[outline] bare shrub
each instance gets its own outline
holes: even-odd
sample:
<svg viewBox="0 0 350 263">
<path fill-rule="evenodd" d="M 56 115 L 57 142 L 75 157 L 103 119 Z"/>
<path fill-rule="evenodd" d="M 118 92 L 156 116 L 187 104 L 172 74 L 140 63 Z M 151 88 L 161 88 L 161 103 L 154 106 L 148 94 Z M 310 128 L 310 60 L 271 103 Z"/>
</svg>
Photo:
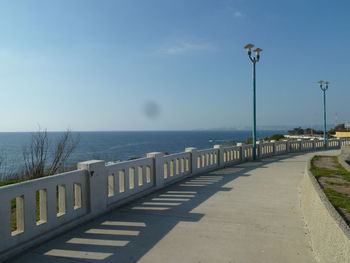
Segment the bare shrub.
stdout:
<svg viewBox="0 0 350 263">
<path fill-rule="evenodd" d="M 13 165 L 12 165 L 8 162 L 8 158 L 6 152 L 2 151 L 0 153 L 0 181 L 15 180 L 19 179 L 20 175 L 16 172 L 16 170 Z"/>
<path fill-rule="evenodd" d="M 62 172 L 64 168 L 66 162 L 74 151 L 79 143 L 79 136 L 73 137 L 73 136 L 70 130 L 68 130 L 51 146 L 52 141 L 49 139 L 48 134 L 46 129 L 40 129 L 39 127 L 39 131 L 33 134 L 30 143 L 24 147 L 23 151 L 24 167 L 24 177 L 27 179 L 37 178 L 49 175 L 52 175 L 58 172 Z"/>
<path fill-rule="evenodd" d="M 55 147 L 55 150 L 53 154 L 53 159 L 49 167 L 48 171 L 48 175 L 50 175 L 63 171 L 66 162 L 74 151 L 78 145 L 80 140 L 79 136 L 73 137 L 71 131 L 67 130 L 60 138 L 57 143 Z"/>
</svg>

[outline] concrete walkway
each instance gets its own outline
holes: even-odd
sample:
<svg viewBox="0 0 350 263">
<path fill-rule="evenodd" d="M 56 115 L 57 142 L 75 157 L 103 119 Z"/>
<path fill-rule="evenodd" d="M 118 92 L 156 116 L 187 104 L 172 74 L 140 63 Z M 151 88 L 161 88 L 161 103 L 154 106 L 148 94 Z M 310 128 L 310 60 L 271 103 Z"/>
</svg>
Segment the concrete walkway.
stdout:
<svg viewBox="0 0 350 263">
<path fill-rule="evenodd" d="M 314 153 L 281 156 L 243 164 L 206 174 L 193 177 L 110 213 L 31 250 L 13 261 L 17 263 L 58 262 L 62 263 L 77 262 L 148 262 L 152 263 L 187 262 L 240 262 L 270 262 L 315 262 L 308 239 L 299 204 L 299 186 L 307 161 Z M 326 153 L 335 155 L 336 151 L 330 151 Z"/>
</svg>

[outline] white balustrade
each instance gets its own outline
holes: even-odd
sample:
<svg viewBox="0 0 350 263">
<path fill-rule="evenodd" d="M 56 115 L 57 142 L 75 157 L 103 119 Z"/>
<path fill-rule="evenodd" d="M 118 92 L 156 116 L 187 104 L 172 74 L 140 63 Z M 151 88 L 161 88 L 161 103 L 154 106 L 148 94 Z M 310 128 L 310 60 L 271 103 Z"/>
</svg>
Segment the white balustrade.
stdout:
<svg viewBox="0 0 350 263">
<path fill-rule="evenodd" d="M 88 182 L 89 176 L 85 170 L 76 170 L 76 171 L 64 173 L 11 185 L 0 187 L 0 254 L 8 249 L 16 247 L 20 244 L 46 233 L 69 222 L 86 215 L 89 211 L 88 205 L 89 201 L 88 196 Z"/>
<path fill-rule="evenodd" d="M 163 157 L 163 176 L 165 183 L 166 184 L 167 184 L 177 179 L 188 175 L 191 174 L 191 155 L 188 151 L 183 153 L 179 153 L 175 154 L 167 155 Z"/>
<path fill-rule="evenodd" d="M 78 170 L 23 182 L 16 184 L 0 187 L 0 255 L 0 261 L 14 255 L 18 252 L 84 222 L 100 215 L 124 202 L 137 198 L 192 175 L 209 172 L 221 168 L 241 163 L 253 158 L 253 145 L 237 144 L 237 146 L 225 146 L 215 145 L 213 149 L 198 150 L 194 148 L 186 148 L 185 152 L 167 155 L 160 153 L 148 153 L 146 158 L 127 161 L 106 165 L 104 161 L 90 161 L 78 163 Z M 294 152 L 317 150 L 324 150 L 324 140 L 310 140 L 300 141 L 285 141 L 262 143 L 257 144 L 257 157 L 262 158 Z M 336 149 L 346 145 L 350 145 L 350 140 L 342 139 L 331 139 L 326 142 L 329 149 Z"/>
<path fill-rule="evenodd" d="M 154 186 L 155 181 L 154 174 L 154 164 L 152 158 L 144 158 L 140 159 L 127 161 L 109 165 L 106 166 L 106 171 L 108 190 L 108 199 L 107 203 L 109 204 L 115 202 L 139 192 L 143 191 L 150 188 Z"/>
<path fill-rule="evenodd" d="M 197 151 L 197 161 L 196 172 L 199 173 L 208 172 L 217 169 L 219 166 L 218 160 L 219 150 L 214 148 L 214 149 L 201 150 Z"/>
<path fill-rule="evenodd" d="M 275 154 L 283 154 L 288 152 L 288 143 L 286 142 L 275 142 Z"/>
</svg>

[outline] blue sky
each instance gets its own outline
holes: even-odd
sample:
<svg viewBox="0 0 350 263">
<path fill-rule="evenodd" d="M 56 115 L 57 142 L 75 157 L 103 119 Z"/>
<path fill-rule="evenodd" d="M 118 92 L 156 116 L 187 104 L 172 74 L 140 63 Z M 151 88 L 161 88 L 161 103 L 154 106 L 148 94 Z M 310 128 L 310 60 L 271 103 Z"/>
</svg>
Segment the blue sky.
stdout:
<svg viewBox="0 0 350 263">
<path fill-rule="evenodd" d="M 349 72 L 350 20 L 349 16 L 350 2 L 346 0 L 279 0 L 250 1 L 246 0 L 118 0 L 111 1 L 67 0 L 1 0 L 0 5 L 0 52 L 1 122 L 0 131 L 33 131 L 39 126 L 55 131 L 70 128 L 75 131 L 94 130 L 173 130 L 230 128 L 247 129 L 251 128 L 252 98 L 251 65 L 242 47 L 250 41 L 263 49 L 261 61 L 257 66 L 257 94 L 258 126 L 316 126 L 322 123 L 322 94 L 316 83 L 319 79 L 329 80 L 331 84 L 327 94 L 329 123 L 350 121 L 350 76 Z"/>
</svg>

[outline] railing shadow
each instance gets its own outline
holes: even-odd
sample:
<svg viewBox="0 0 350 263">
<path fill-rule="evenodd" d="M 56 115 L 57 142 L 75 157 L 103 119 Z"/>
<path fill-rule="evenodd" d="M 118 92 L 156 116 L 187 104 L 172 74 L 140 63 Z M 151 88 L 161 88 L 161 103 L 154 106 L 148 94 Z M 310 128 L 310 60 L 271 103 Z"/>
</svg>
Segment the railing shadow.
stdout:
<svg viewBox="0 0 350 263">
<path fill-rule="evenodd" d="M 52 262 L 56 259 L 60 262 L 126 262 L 136 262 L 149 251 L 161 240 L 178 224 L 182 222 L 199 222 L 206 214 L 192 212 L 198 207 L 218 192 L 235 190 L 225 185 L 240 177 L 250 176 L 251 171 L 258 168 L 264 168 L 272 162 L 280 162 L 292 156 L 298 156 L 306 153 L 292 153 L 284 156 L 275 156 L 255 162 L 243 163 L 219 170 L 204 174 L 193 176 L 113 211 L 56 238 L 32 250 L 30 259 L 24 255 L 14 260 L 14 262 Z"/>
</svg>

